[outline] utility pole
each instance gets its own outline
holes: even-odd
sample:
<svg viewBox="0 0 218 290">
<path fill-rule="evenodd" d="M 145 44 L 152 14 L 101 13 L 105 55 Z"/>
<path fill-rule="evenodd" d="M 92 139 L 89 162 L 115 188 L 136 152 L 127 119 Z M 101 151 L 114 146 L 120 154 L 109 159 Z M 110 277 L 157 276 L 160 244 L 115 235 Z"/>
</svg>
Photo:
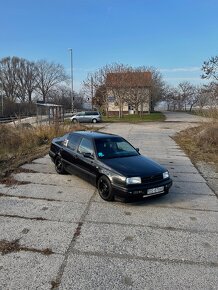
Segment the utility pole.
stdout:
<svg viewBox="0 0 218 290">
<path fill-rule="evenodd" d="M 93 97 L 94 93 L 93 88 L 93 78 L 91 75 L 91 101 L 92 111 L 93 109 Z"/>
<path fill-rule="evenodd" d="M 72 109 L 72 114 L 74 111 L 74 99 L 73 84 L 73 61 L 72 48 L 67 49 L 70 51 L 70 58 L 71 74 L 71 93 Z"/>
</svg>

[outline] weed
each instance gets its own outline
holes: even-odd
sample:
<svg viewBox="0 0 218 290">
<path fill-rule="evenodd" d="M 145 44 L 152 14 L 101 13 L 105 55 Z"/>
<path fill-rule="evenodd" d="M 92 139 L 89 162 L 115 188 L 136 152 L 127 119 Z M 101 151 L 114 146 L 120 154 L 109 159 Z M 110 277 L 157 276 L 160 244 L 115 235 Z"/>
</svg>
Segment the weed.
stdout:
<svg viewBox="0 0 218 290">
<path fill-rule="evenodd" d="M 5 175 L 8 172 L 19 166 L 36 158 L 41 155 L 45 155 L 48 151 L 51 140 L 55 137 L 63 135 L 71 131 L 79 130 L 83 130 L 88 129 L 79 124 L 73 125 L 75 124 L 62 125 L 58 124 L 50 125 L 41 125 L 37 127 L 30 127 L 20 126 L 6 125 L 0 124 L 0 177 Z"/>
<path fill-rule="evenodd" d="M 218 108 L 214 107 L 212 107 L 210 108 L 205 109 L 205 108 L 200 109 L 196 109 L 190 112 L 193 114 L 201 116 L 210 118 L 215 119 L 217 120 L 218 118 Z"/>
<path fill-rule="evenodd" d="M 23 246 L 22 247 L 19 243 L 19 239 L 17 239 L 15 240 L 10 242 L 5 240 L 1 240 L 0 243 L 0 251 L 2 254 L 3 255 L 8 254 L 13 252 L 26 251 L 34 252 L 43 254 L 44 255 L 49 255 L 53 254 L 53 251 L 47 248 L 45 249 L 39 250 L 41 249 L 30 248 Z"/>
<path fill-rule="evenodd" d="M 187 129 L 177 134 L 174 139 L 184 150 L 190 157 L 194 162 L 200 161 L 211 162 L 215 163 L 218 167 L 218 122 L 204 123 L 197 127 Z"/>
</svg>

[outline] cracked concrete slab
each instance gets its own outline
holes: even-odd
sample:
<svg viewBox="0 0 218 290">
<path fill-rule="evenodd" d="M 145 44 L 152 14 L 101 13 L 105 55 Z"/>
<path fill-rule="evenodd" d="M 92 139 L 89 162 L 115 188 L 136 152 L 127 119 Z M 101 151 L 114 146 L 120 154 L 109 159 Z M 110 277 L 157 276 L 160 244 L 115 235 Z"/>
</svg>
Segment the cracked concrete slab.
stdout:
<svg viewBox="0 0 218 290">
<path fill-rule="evenodd" d="M 55 221 L 59 221 L 74 222 L 78 221 L 84 210 L 87 205 L 83 203 L 65 202 L 53 202 L 38 200 L 30 200 L 22 199 L 7 197 L 1 197 L 0 215 L 11 216 L 15 216 L 33 219 L 42 219 Z"/>
<path fill-rule="evenodd" d="M 25 164 L 20 168 L 30 170 L 41 173 L 46 173 L 55 174 L 56 172 L 54 167 L 52 163 L 51 162 L 48 164 L 42 164 L 34 163 L 34 162 L 29 164 Z"/>
<path fill-rule="evenodd" d="M 78 188 L 76 187 L 91 189 L 89 188 L 94 188 L 89 183 L 85 181 L 80 178 L 73 175 L 62 175 L 54 174 L 34 173 L 17 173 L 19 174 L 14 174 L 13 176 L 16 180 L 21 181 L 27 182 L 35 184 L 43 184 L 59 186 L 69 186 L 73 188 Z"/>
<path fill-rule="evenodd" d="M 195 194 L 211 195 L 214 196 L 214 193 L 209 187 L 206 183 L 192 182 L 186 182 L 174 181 L 172 186 L 171 191 L 172 192 L 180 194 L 180 193 Z"/>
<path fill-rule="evenodd" d="M 0 263 L 0 289 L 49 289 L 103 289 L 196 289 L 213 290 L 217 289 L 218 279 L 217 250 L 218 220 L 218 205 L 216 196 L 189 159 L 171 137 L 175 132 L 196 124 L 192 124 L 184 122 L 185 115 L 180 115 L 180 122 L 155 123 L 143 124 L 105 124 L 105 132 L 120 134 L 144 153 L 166 166 L 174 177 L 174 183 L 169 194 L 165 196 L 133 203 L 105 202 L 96 193 L 96 188 L 89 183 L 78 177 L 71 175 L 58 176 L 48 155 L 23 166 L 19 172 L 11 177 L 19 181 L 19 185 L 12 180 L 11 187 L 0 183 L 0 233 L 1 239 L 10 242 L 18 239 L 23 250 L 1 256 Z M 31 248 L 35 251 L 47 248 L 52 250 L 53 254 L 46 256 L 38 252 L 28 252 Z"/>
<path fill-rule="evenodd" d="M 218 237 L 218 233 L 211 233 L 183 231 L 177 230 L 157 229 L 134 225 L 135 226 L 125 225 L 84 223 L 79 237 L 75 246 L 75 249 L 84 253 L 89 252 L 108 255 L 106 254 L 115 254 L 125 255 L 164 260 L 179 260 L 190 261 L 193 263 L 205 262 L 203 263 L 217 263 L 218 267 L 218 246 L 217 241 Z"/>
<path fill-rule="evenodd" d="M 89 211 L 86 217 L 85 216 L 85 221 L 96 222 L 96 223 L 115 224 L 139 225 L 157 228 L 166 228 L 181 229 L 191 231 L 197 231 L 214 232 L 218 233 L 218 228 L 217 224 L 218 216 L 218 212 L 209 211 L 198 211 L 194 210 L 162 207 L 151 205 L 145 203 L 123 204 L 112 204 L 104 202 L 93 202 L 90 207 Z"/>
<path fill-rule="evenodd" d="M 3 289 L 51 289 L 51 282 L 56 275 L 63 259 L 63 256 L 59 255 L 55 255 L 45 256 L 41 254 L 31 253 L 22 251 L 22 252 L 8 254 L 1 257 L 0 264 L 0 287 Z"/>
<path fill-rule="evenodd" d="M 26 220 L 22 218 L 18 218 L 6 217 L 0 216 L 0 224 L 1 240 L 13 241 L 18 239 L 20 245 L 25 247 L 39 249 L 44 249 L 48 248 L 57 254 L 64 254 L 66 251 L 72 239 L 72 234 L 76 231 L 77 223 L 68 222 L 52 221 Z"/>
<path fill-rule="evenodd" d="M 198 173 L 186 173 L 176 172 L 178 173 L 174 173 L 173 172 L 172 177 L 175 182 L 182 182 L 180 181 L 187 182 L 193 182 L 193 183 L 195 182 L 206 183 L 205 179 Z"/>
<path fill-rule="evenodd" d="M 0 188 L 0 192 L 6 195 L 10 196 L 26 198 L 42 199 L 46 200 L 61 201 L 69 202 L 67 201 L 78 202 L 83 203 L 88 202 L 93 193 L 95 189 L 90 186 L 90 188 L 79 187 L 78 186 L 76 191 L 71 187 L 73 186 L 69 186 L 61 185 L 63 186 L 40 184 L 36 185 L 38 186 L 34 186 L 31 184 L 27 184 L 23 185 L 16 185 L 9 188 L 4 186 L 5 187 Z"/>
<path fill-rule="evenodd" d="M 59 289 L 75 289 L 79 290 L 88 289 L 115 289 L 119 290 L 134 289 L 140 290 L 143 289 L 168 289 L 172 290 L 177 289 L 196 289 L 200 290 L 211 289 L 216 289 L 218 282 L 218 269 L 211 267 L 208 265 L 192 265 L 176 262 L 171 263 L 167 261 L 163 262 L 160 261 L 139 259 L 132 257 L 127 257 L 100 255 L 94 255 L 94 253 L 86 254 L 80 253 L 76 253 L 71 255 L 64 273 Z"/>
<path fill-rule="evenodd" d="M 168 171 L 169 169 L 170 173 L 174 174 L 175 173 L 186 173 L 186 174 L 188 173 L 199 174 L 198 170 L 193 166 L 188 166 L 176 165 L 172 165 L 168 167 Z M 165 165 L 164 163 L 163 165 Z"/>
</svg>

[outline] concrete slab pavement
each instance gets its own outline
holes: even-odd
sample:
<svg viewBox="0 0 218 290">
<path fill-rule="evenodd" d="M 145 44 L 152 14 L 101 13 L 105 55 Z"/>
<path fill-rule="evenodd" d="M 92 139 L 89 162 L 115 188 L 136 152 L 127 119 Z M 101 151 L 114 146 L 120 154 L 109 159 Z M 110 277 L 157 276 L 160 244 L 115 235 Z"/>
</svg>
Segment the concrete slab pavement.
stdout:
<svg viewBox="0 0 218 290">
<path fill-rule="evenodd" d="M 122 135 L 134 145 L 140 148 L 140 152 L 148 155 L 164 164 L 170 171 L 174 180 L 174 184 L 169 195 L 162 197 L 134 203 L 106 202 L 99 197 L 94 186 L 75 176 L 68 175 L 60 176 L 54 172 L 53 165 L 48 156 L 39 159 L 22 167 L 31 171 L 13 174 L 13 178 L 26 184 L 15 184 L 9 187 L 0 184 L 0 242 L 19 240 L 20 250 L 5 254 L 0 257 L 0 289 L 49 289 L 197 289 L 217 289 L 218 281 L 218 249 L 217 245 L 218 229 L 218 201 L 214 193 L 208 186 L 206 181 L 199 173 L 189 159 L 173 140 L 171 136 L 177 131 L 188 126 L 182 119 L 176 127 L 174 122 L 145 124 L 107 124 L 105 131 Z M 52 251 L 50 255 L 42 254 L 45 249 Z"/>
</svg>

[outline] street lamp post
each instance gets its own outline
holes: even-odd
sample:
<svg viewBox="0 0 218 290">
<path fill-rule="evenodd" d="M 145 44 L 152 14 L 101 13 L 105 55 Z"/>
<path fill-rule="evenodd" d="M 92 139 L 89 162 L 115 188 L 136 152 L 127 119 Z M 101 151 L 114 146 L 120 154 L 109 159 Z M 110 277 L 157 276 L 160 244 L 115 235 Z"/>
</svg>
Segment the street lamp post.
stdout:
<svg viewBox="0 0 218 290">
<path fill-rule="evenodd" d="M 72 113 L 74 110 L 74 99 L 73 84 L 73 61 L 72 48 L 67 49 L 70 51 L 70 56 L 71 72 L 71 93 L 72 109 Z"/>
<path fill-rule="evenodd" d="M 93 86 L 93 78 L 91 75 L 91 101 L 92 111 L 93 109 L 93 97 L 94 93 Z"/>
<path fill-rule="evenodd" d="M 4 104 L 3 93 L 1 93 L 1 112 L 2 110 L 1 114 L 2 112 L 2 116 L 3 118 L 4 110 Z"/>
</svg>

